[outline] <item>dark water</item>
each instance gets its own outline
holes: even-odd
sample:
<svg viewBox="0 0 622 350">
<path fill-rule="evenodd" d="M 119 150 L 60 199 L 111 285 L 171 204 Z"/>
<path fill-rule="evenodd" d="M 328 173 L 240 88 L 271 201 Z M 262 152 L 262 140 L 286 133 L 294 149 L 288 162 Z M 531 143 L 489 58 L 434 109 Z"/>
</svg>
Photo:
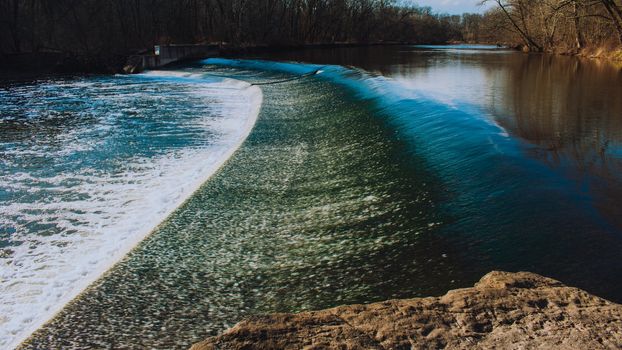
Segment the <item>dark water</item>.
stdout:
<svg viewBox="0 0 622 350">
<path fill-rule="evenodd" d="M 253 82 L 284 80 L 319 70 L 318 74 L 273 85 L 262 85 L 264 103 L 254 131 L 226 166 L 128 256 L 26 343 L 24 348 L 183 348 L 252 314 L 281 311 L 297 311 L 396 298 L 444 294 L 448 289 L 470 286 L 489 270 L 526 270 L 548 275 L 615 301 L 622 301 L 622 268 L 618 261 L 622 246 L 620 195 L 622 156 L 622 74 L 609 65 L 560 57 L 536 56 L 493 50 L 378 47 L 361 49 L 314 50 L 270 56 L 262 59 L 305 61 L 313 64 L 276 63 L 258 60 L 211 60 L 178 70 L 227 76 Z"/>
</svg>

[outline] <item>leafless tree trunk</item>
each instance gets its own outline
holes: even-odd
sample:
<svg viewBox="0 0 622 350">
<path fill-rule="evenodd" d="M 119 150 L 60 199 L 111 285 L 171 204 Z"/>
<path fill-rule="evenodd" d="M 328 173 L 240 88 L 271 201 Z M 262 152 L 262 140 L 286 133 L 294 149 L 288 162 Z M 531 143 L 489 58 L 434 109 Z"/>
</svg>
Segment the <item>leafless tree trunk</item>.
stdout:
<svg viewBox="0 0 622 350">
<path fill-rule="evenodd" d="M 612 19 L 613 24 L 616 29 L 618 33 L 618 38 L 621 44 L 622 42 L 622 11 L 615 2 L 614 0 L 600 0 L 610 15 Z"/>
<path fill-rule="evenodd" d="M 542 51 L 543 49 L 541 45 L 535 42 L 535 40 L 529 35 L 525 17 L 524 8 L 523 4 L 519 1 L 514 3 L 507 3 L 502 0 L 494 0 L 510 22 L 515 30 L 517 31 L 524 41 L 525 43 L 531 50 Z M 508 7 L 512 7 L 519 12 L 521 23 L 520 25 L 511 13 Z M 488 2 L 488 0 L 484 0 L 481 4 Z"/>
<path fill-rule="evenodd" d="M 577 50 L 581 50 L 585 45 L 585 41 L 581 24 L 581 20 L 579 10 L 579 0 L 572 0 L 573 10 L 573 20 L 575 35 L 575 45 Z"/>
</svg>

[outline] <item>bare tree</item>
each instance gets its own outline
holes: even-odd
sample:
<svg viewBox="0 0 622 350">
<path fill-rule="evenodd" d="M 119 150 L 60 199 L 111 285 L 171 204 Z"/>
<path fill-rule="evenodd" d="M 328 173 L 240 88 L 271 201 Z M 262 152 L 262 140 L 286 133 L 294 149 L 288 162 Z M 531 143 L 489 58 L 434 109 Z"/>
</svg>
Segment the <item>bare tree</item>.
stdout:
<svg viewBox="0 0 622 350">
<path fill-rule="evenodd" d="M 534 51 L 546 51 L 565 50 L 571 48 L 579 50 L 587 46 L 607 45 L 612 39 L 622 43 L 622 6 L 615 0 L 485 0 L 480 3 L 495 2 L 496 6 L 505 16 L 507 26 L 519 36 L 525 46 Z"/>
</svg>

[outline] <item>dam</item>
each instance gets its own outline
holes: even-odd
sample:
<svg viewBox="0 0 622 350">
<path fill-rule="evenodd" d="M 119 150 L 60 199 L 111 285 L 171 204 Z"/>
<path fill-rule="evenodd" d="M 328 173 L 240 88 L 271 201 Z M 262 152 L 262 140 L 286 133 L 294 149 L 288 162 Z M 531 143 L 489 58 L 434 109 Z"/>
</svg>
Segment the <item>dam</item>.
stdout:
<svg viewBox="0 0 622 350">
<path fill-rule="evenodd" d="M 123 69 L 125 73 L 132 74 L 141 72 L 147 69 L 156 69 L 178 61 L 207 58 L 219 55 L 222 47 L 220 44 L 201 44 L 197 45 L 191 44 L 169 44 L 167 45 L 155 45 L 152 53 L 130 56 L 126 64 Z"/>
</svg>

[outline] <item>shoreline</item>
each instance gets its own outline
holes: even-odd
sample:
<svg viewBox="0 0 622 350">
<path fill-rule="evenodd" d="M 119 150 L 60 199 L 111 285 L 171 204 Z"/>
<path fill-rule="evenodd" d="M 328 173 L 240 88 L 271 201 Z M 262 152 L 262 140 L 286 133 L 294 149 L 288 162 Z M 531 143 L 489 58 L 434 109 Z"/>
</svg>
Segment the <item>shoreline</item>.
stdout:
<svg viewBox="0 0 622 350">
<path fill-rule="evenodd" d="M 622 347 L 622 306 L 590 294 L 580 289 L 567 286 L 556 280 L 527 272 L 508 272 L 494 271 L 485 275 L 474 287 L 450 290 L 444 296 L 408 299 L 397 299 L 363 305 L 346 305 L 324 310 L 289 314 L 280 313 L 251 316 L 223 333 L 193 345 L 190 350 L 243 349 L 320 348 L 333 349 L 371 349 L 434 348 L 461 349 L 466 348 L 489 349 L 503 348 L 606 349 Z"/>
<path fill-rule="evenodd" d="M 124 69 L 131 57 L 137 54 L 145 54 L 149 49 L 136 53 L 112 54 L 100 57 L 58 52 L 25 53 L 0 56 L 1 65 L 0 70 L 0 83 L 7 83 L 28 80 L 43 79 L 51 77 L 69 77 L 77 75 L 98 75 L 125 74 Z M 368 43 L 346 42 L 337 42 L 333 43 L 289 44 L 269 45 L 265 44 L 249 45 L 220 45 L 219 52 L 215 57 L 236 57 L 244 55 L 316 48 L 333 48 L 379 46 L 410 45 L 424 44 L 426 43 L 395 42 L 376 42 Z M 175 61 L 162 67 L 166 67 L 194 60 L 198 58 L 189 58 Z M 444 43 L 433 43 L 438 46 Z"/>
<path fill-rule="evenodd" d="M 585 48 L 576 53 L 560 53 L 561 55 L 572 56 L 576 57 L 596 60 L 607 61 L 616 65 L 622 65 L 622 47 L 615 50 L 606 50 L 602 48 Z"/>
<path fill-rule="evenodd" d="M 7 83 L 56 77 L 64 77 L 92 75 L 132 74 L 125 73 L 124 69 L 131 57 L 138 53 L 117 54 L 100 57 L 96 60 L 86 56 L 55 52 L 39 52 L 0 56 L 0 62 L 4 63 L 4 67 L 0 67 L 0 83 Z M 367 43 L 359 42 L 310 43 L 302 44 L 286 44 L 270 45 L 266 44 L 246 45 L 233 45 L 221 44 L 220 53 L 212 57 L 227 58 L 235 58 L 246 55 L 283 52 L 310 49 L 327 49 L 361 47 L 412 45 L 443 45 L 458 44 L 455 42 L 371 42 Z M 181 59 L 163 66 L 161 68 L 169 67 L 200 59 L 205 59 L 209 57 L 195 58 Z M 145 53 L 150 50 L 142 50 L 141 54 Z"/>
<path fill-rule="evenodd" d="M 0 84 L 7 84 L 40 79 L 95 75 L 127 74 L 123 70 L 132 54 L 120 55 L 112 55 L 94 63 L 83 57 L 48 52 L 32 53 L 9 56 L 5 67 L 0 69 Z M 462 44 L 477 45 L 496 45 L 500 47 L 530 54 L 539 54 L 572 57 L 608 62 L 617 66 L 622 66 L 622 48 L 587 47 L 579 50 L 556 50 L 539 52 L 528 51 L 523 45 L 480 42 L 453 41 L 444 43 L 383 42 L 362 43 L 352 42 L 270 45 L 222 45 L 219 53 L 212 57 L 227 58 L 237 58 L 249 55 L 272 53 L 312 49 L 328 49 L 383 46 L 434 45 L 458 45 Z M 163 66 L 162 68 L 172 67 L 189 62 L 197 60 L 197 57 L 179 60 Z M 22 56 L 26 59 L 18 59 Z"/>
<path fill-rule="evenodd" d="M 538 52 L 539 51 L 531 51 L 523 44 L 514 44 L 491 42 L 479 42 L 457 41 L 448 43 L 450 45 L 468 44 L 473 45 L 496 45 L 501 47 L 528 54 L 539 54 L 557 56 L 574 57 L 583 59 L 598 60 L 611 63 L 615 65 L 622 65 L 622 46 L 614 47 L 590 46 L 579 49 L 556 49 Z"/>
<path fill-rule="evenodd" d="M 0 69 L 0 83 L 8 83 L 40 79 L 92 75 L 127 74 L 122 70 L 133 54 L 113 55 L 103 58 L 99 63 L 84 57 L 48 52 L 43 52 L 8 56 L 7 67 Z M 462 44 L 479 45 L 493 45 L 514 50 L 518 52 L 547 54 L 548 55 L 573 57 L 606 61 L 617 65 L 622 63 L 622 48 L 587 47 L 579 50 L 558 50 L 539 52 L 526 51 L 523 45 L 480 42 L 452 41 L 443 43 L 383 42 L 362 43 L 350 42 L 268 45 L 222 45 L 219 54 L 213 57 L 230 58 L 238 58 L 242 56 L 257 54 L 282 52 L 311 49 L 328 49 L 362 47 L 413 45 L 458 45 Z M 196 60 L 196 58 L 178 60 L 162 67 L 169 67 Z M 20 62 L 14 62 L 17 57 Z M 25 57 L 24 61 L 18 58 Z"/>
<path fill-rule="evenodd" d="M 511 48 L 517 51 L 529 54 L 540 54 L 558 56 L 574 57 L 578 58 L 594 60 L 598 60 L 616 65 L 622 64 L 622 47 L 613 48 L 595 47 L 587 47 L 579 49 L 557 49 L 540 52 L 532 51 L 521 45 L 509 46 Z"/>
</svg>

